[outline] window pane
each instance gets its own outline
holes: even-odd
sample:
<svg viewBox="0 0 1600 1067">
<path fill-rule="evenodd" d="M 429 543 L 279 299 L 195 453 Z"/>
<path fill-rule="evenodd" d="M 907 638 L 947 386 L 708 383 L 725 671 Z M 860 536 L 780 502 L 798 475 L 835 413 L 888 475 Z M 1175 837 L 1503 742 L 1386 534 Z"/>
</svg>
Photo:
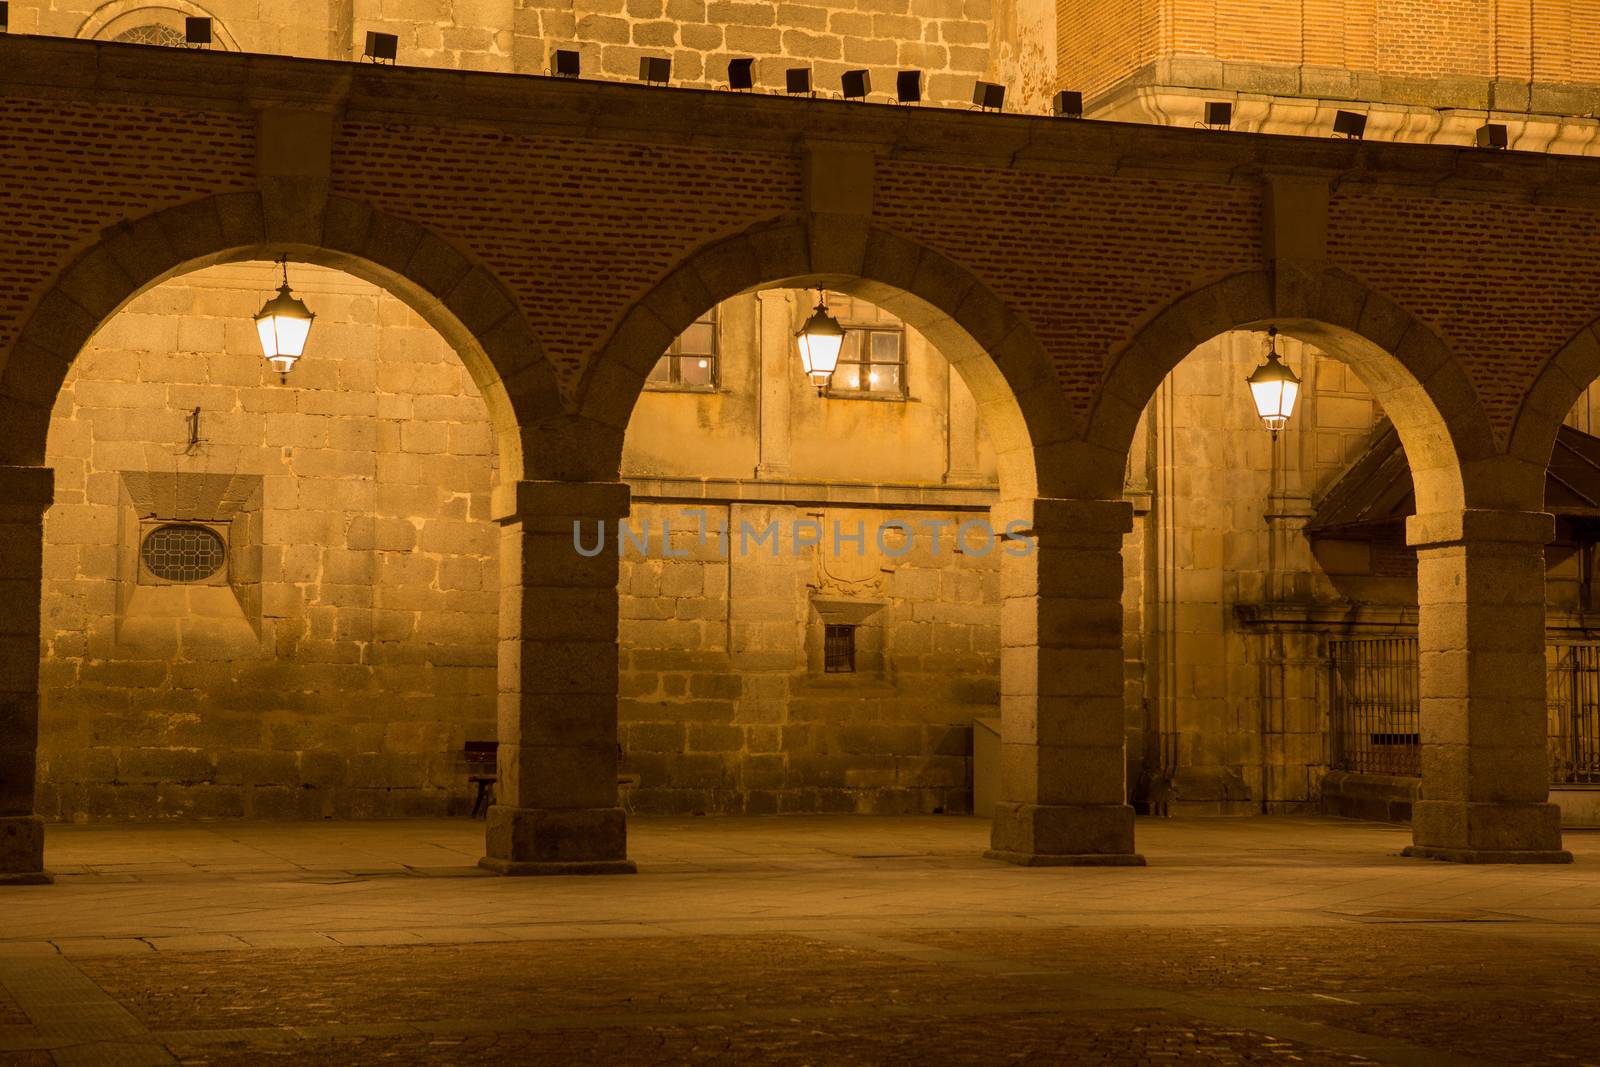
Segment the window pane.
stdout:
<svg viewBox="0 0 1600 1067">
<path fill-rule="evenodd" d="M 648 376 L 648 381 L 656 383 L 669 383 L 671 379 L 671 363 L 673 356 L 663 356 L 657 363 Z"/>
<path fill-rule="evenodd" d="M 841 363 L 836 370 L 831 379 L 831 389 L 845 391 L 855 391 L 860 389 L 860 366 L 856 364 L 847 364 Z"/>
<path fill-rule="evenodd" d="M 703 387 L 714 385 L 714 358 L 709 356 L 679 356 L 679 371 L 681 384 L 686 386 Z"/>
<path fill-rule="evenodd" d="M 847 330 L 841 346 L 839 357 L 840 362 L 856 362 L 861 360 L 861 332 L 856 330 Z"/>
<path fill-rule="evenodd" d="M 709 354 L 715 352 L 715 327 L 707 323 L 697 323 L 692 325 L 680 336 L 676 350 L 685 354 Z"/>
<path fill-rule="evenodd" d="M 901 383 L 901 368 L 895 365 L 872 365 L 870 369 L 869 380 L 870 391 L 882 394 L 898 394 L 902 392 Z"/>
<path fill-rule="evenodd" d="M 875 363 L 900 363 L 902 359 L 902 335 L 898 332 L 878 331 L 871 334 L 871 360 Z"/>
</svg>

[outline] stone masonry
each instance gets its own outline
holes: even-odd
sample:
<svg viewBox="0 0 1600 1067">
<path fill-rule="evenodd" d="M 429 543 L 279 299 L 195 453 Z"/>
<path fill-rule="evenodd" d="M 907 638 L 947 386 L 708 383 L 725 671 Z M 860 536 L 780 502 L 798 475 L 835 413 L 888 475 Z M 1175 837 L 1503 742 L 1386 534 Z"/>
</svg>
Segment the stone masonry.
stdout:
<svg viewBox="0 0 1600 1067">
<path fill-rule="evenodd" d="M 406 306 L 375 287 L 338 273 L 295 264 L 290 280 L 318 314 L 311 349 L 284 386 L 263 362 L 250 318 L 276 284 L 275 266 L 243 264 L 202 271 L 152 289 L 104 325 L 76 363 L 53 412 L 48 459 L 56 474 L 56 501 L 46 517 L 39 811 L 53 818 L 400 816 L 461 811 L 467 787 L 459 756 L 464 740 L 494 737 L 494 657 L 499 565 L 487 501 L 496 458 L 483 403 L 453 352 Z M 225 584 L 161 584 L 136 557 L 143 536 L 158 522 L 196 520 L 224 532 L 234 568 L 253 553 L 260 592 L 253 602 Z M 258 480 L 258 530 L 227 523 L 203 487 L 219 475 Z"/>
</svg>

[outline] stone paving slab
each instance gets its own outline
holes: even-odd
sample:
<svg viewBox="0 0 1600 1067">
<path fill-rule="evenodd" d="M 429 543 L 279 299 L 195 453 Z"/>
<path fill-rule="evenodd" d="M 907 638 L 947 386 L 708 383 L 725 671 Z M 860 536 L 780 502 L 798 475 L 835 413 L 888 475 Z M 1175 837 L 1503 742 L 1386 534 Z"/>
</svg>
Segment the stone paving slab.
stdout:
<svg viewBox="0 0 1600 1067">
<path fill-rule="evenodd" d="M 88 873 L 49 887 L 9 887 L 0 897 L 0 1063 L 613 1064 L 1188 1063 L 1600 1063 L 1600 836 L 1568 837 L 1579 862 L 1568 868 L 1459 867 L 1400 859 L 1404 829 L 1323 819 L 1141 821 L 1138 831 L 1151 868 L 1023 870 L 980 859 L 985 825 L 965 818 L 636 819 L 630 829 L 640 875 L 610 878 L 508 879 L 412 872 L 403 861 L 422 853 L 468 855 L 481 845 L 482 823 L 274 824 L 52 830 L 49 848 Z M 205 841 L 223 835 L 228 864 L 207 864 Z M 359 859 L 354 870 L 325 864 L 338 848 Z M 117 860 L 114 874 L 94 862 L 97 850 Z"/>
</svg>

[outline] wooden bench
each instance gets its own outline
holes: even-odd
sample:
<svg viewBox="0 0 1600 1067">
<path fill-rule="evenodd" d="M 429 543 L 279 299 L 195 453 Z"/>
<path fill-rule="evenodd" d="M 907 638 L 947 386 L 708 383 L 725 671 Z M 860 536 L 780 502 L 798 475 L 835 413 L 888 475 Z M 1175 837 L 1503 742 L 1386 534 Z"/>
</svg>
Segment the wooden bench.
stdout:
<svg viewBox="0 0 1600 1067">
<path fill-rule="evenodd" d="M 481 813 L 486 814 L 488 808 L 494 801 L 494 788 L 497 782 L 497 741 L 468 741 L 464 744 L 463 757 L 471 772 L 468 778 L 469 782 L 478 786 L 471 814 L 471 818 L 477 818 Z"/>
</svg>

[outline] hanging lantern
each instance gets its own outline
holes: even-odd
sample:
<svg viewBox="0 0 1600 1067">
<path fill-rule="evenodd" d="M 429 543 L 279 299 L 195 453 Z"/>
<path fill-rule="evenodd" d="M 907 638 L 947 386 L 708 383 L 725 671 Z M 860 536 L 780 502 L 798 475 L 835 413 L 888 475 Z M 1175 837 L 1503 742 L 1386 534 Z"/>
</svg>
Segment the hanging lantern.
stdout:
<svg viewBox="0 0 1600 1067">
<path fill-rule="evenodd" d="M 1280 362 L 1276 347 L 1277 328 L 1272 326 L 1268 331 L 1269 347 L 1267 362 L 1252 373 L 1247 379 L 1259 415 L 1275 439 L 1291 415 L 1298 396 L 1300 381 L 1289 367 Z"/>
<path fill-rule="evenodd" d="M 825 294 L 819 289 L 819 302 L 797 335 L 797 339 L 803 368 L 816 387 L 819 396 L 823 394 L 836 368 L 846 332 L 828 312 L 825 302 Z"/>
<path fill-rule="evenodd" d="M 280 375 L 280 381 L 286 382 L 287 374 L 301 356 L 314 318 L 303 302 L 293 296 L 287 278 L 286 255 L 279 260 L 283 273 L 283 282 L 276 296 L 267 301 L 255 318 L 264 356 Z"/>
</svg>

